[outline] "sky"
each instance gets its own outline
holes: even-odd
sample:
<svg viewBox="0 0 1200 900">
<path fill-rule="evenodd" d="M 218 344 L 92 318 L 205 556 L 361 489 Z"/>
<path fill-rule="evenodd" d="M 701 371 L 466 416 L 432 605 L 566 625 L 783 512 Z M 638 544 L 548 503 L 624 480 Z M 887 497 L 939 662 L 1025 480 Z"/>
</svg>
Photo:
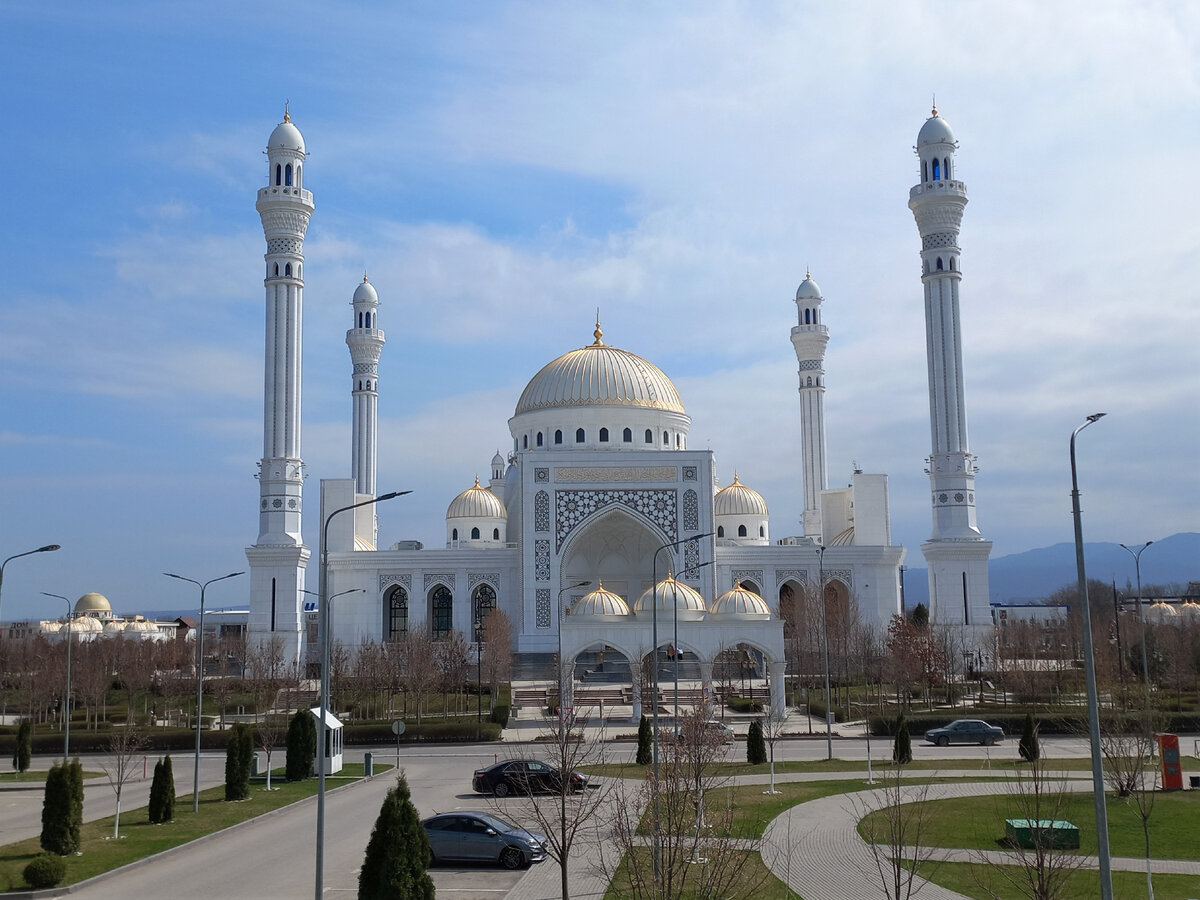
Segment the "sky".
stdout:
<svg viewBox="0 0 1200 900">
<path fill-rule="evenodd" d="M 302 456 L 307 466 L 305 540 L 317 552 L 319 480 L 350 476 L 350 299 L 365 270 L 381 296 L 379 491 L 414 491 L 380 507 L 380 546 L 411 539 L 442 546 L 446 505 L 512 443 L 506 426 L 525 383 L 551 358 L 589 343 L 598 309 L 606 342 L 652 360 L 677 384 L 692 420 L 689 447 L 712 449 L 722 484 L 738 477 L 768 500 L 773 538 L 803 531 L 794 291 L 809 269 L 825 295 L 828 486 L 844 486 L 855 468 L 889 474 L 893 538 L 916 568 L 931 526 L 925 459 L 931 451 L 918 235 L 906 199 L 919 174 L 913 144 L 934 100 L 959 142 L 955 169 L 970 194 L 961 232 L 963 349 L 971 449 L 978 457 L 978 521 L 996 557 L 1072 539 L 1068 437 L 1090 412 L 1109 414 L 1077 439 L 1085 540 L 1135 543 L 1198 529 L 1200 201 L 1200 6 L 1170 2 L 536 3 L 42 3 L 0 3 L 3 213 L 0 230 L 0 558 L 53 542 L 63 549 L 12 561 L 5 571 L 0 619 L 56 615 L 59 603 L 40 594 L 105 593 L 117 612 L 195 607 L 197 591 L 162 572 L 203 580 L 247 568 L 243 549 L 255 541 L 263 422 L 264 239 L 253 203 L 266 178 L 265 142 L 287 103 L 309 151 L 304 180 L 317 205 L 305 241 Z M 210 588 L 208 608 L 245 607 L 248 577 Z"/>
</svg>

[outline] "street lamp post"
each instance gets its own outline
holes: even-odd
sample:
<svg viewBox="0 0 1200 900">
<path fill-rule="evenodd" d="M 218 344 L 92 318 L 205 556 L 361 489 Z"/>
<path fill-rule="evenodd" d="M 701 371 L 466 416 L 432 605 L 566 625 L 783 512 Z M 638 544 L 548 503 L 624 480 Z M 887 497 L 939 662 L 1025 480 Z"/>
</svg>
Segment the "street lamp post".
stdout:
<svg viewBox="0 0 1200 900">
<path fill-rule="evenodd" d="M 44 552 L 56 551 L 60 549 L 60 545 L 56 544 L 49 544 L 33 550 L 16 554 L 5 559 L 0 565 L 0 592 L 2 592 L 3 578 L 4 569 L 10 561 L 22 557 Z"/>
<path fill-rule="evenodd" d="M 562 625 L 564 614 L 562 603 L 562 595 L 568 591 L 592 585 L 590 580 L 585 580 L 567 586 L 559 590 L 556 602 L 557 622 L 557 671 L 558 693 L 557 697 L 558 715 L 561 732 L 564 714 L 563 709 L 565 691 L 564 684 L 564 670 L 562 656 Z"/>
<path fill-rule="evenodd" d="M 478 614 L 473 624 L 476 647 L 477 663 L 476 699 L 477 705 L 477 740 L 480 736 L 482 719 L 481 714 L 482 700 L 481 702 L 482 676 L 483 625 L 482 618 Z"/>
<path fill-rule="evenodd" d="M 71 657 L 72 635 L 71 623 L 73 610 L 70 599 L 61 595 L 45 592 L 40 592 L 46 596 L 61 599 L 67 603 L 66 625 L 67 629 L 66 678 L 65 692 L 63 700 L 64 744 L 63 758 L 65 763 L 69 757 L 70 700 L 71 690 Z"/>
<path fill-rule="evenodd" d="M 830 719 L 832 709 L 830 680 L 829 647 L 824 575 L 823 566 L 823 555 L 827 548 L 823 545 L 819 545 L 817 550 L 819 563 L 819 582 L 818 586 L 822 628 L 823 650 L 824 681 L 826 704 L 825 713 L 827 737 L 827 759 L 832 761 L 832 727 Z"/>
<path fill-rule="evenodd" d="M 1087 416 L 1087 421 L 1073 431 L 1070 440 L 1070 459 L 1072 482 L 1072 505 L 1078 581 L 1078 599 L 1081 615 L 1087 697 L 1087 706 L 1093 782 L 1093 789 L 1100 877 L 1101 900 L 1113 900 L 1111 866 L 1100 739 L 1097 689 L 1092 639 L 1091 615 L 1088 598 L 1075 452 L 1075 440 L 1080 431 L 1099 420 L 1106 413 L 1098 413 Z"/>
<path fill-rule="evenodd" d="M 197 659 L 196 720 L 193 790 L 193 813 L 198 813 L 198 773 L 200 753 L 203 668 L 203 647 L 204 633 L 203 629 L 205 594 L 207 585 L 244 574 L 243 572 L 236 572 L 215 578 L 203 583 L 177 574 L 163 573 L 166 577 L 170 577 L 200 586 L 200 610 L 197 634 Z"/>
<path fill-rule="evenodd" d="M 660 878 L 660 828 L 658 795 L 659 761 L 659 713 L 658 692 L 659 688 L 658 665 L 658 644 L 657 599 L 655 595 L 657 588 L 657 557 L 663 550 L 672 549 L 692 540 L 698 540 L 713 536 L 716 532 L 709 532 L 666 543 L 656 549 L 652 558 L 652 576 L 651 591 L 655 601 L 652 605 L 652 763 L 654 784 L 653 811 L 653 877 L 656 885 Z"/>
<path fill-rule="evenodd" d="M 1149 708 L 1149 677 L 1144 614 L 1141 594 L 1140 565 L 1140 554 L 1154 542 L 1148 541 L 1135 551 L 1131 548 L 1123 544 L 1119 545 L 1134 557 L 1137 585 L 1137 607 L 1140 630 L 1142 665 L 1142 673 L 1147 699 L 1146 707 Z"/>
<path fill-rule="evenodd" d="M 328 531 L 330 523 L 337 514 L 361 507 L 382 502 L 411 493 L 407 490 L 388 493 L 334 510 L 326 517 L 322 527 L 319 581 L 319 637 L 321 645 L 320 692 L 320 724 L 318 744 L 318 779 L 315 881 L 315 899 L 323 900 L 323 867 L 326 771 L 324 746 L 327 739 L 327 721 L 330 684 L 329 671 L 331 602 L 334 597 L 327 597 Z"/>
<path fill-rule="evenodd" d="M 673 601 L 674 635 L 673 639 L 674 655 L 674 706 L 673 713 L 676 734 L 680 725 L 678 721 L 679 711 L 679 662 L 680 652 L 678 638 L 678 625 L 677 582 L 671 574 L 668 579 L 672 582 Z M 710 560 L 692 567 L 686 571 L 693 571 L 712 564 L 716 560 Z M 652 595 L 657 605 L 657 586 L 652 591 Z"/>
</svg>

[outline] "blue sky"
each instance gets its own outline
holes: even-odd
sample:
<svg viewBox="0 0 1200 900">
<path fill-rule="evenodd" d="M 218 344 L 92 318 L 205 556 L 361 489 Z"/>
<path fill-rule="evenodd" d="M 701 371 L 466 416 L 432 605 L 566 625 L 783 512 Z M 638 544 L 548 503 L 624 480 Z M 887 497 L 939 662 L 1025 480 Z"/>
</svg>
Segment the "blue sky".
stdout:
<svg viewBox="0 0 1200 900">
<path fill-rule="evenodd" d="M 1071 539 L 1067 437 L 1090 411 L 1110 413 L 1080 439 L 1085 538 L 1133 543 L 1200 529 L 1198 467 L 1200 199 L 1200 10 L 1171 2 L 961 3 L 291 4 L 18 3 L 0 5 L 3 208 L 0 243 L 0 557 L 56 541 L 64 549 L 8 566 L 0 618 L 57 613 L 39 593 L 105 593 L 119 612 L 190 605 L 195 597 L 162 571 L 203 579 L 245 568 L 244 549 L 257 535 L 255 464 L 262 452 L 263 238 L 253 202 L 266 173 L 262 150 L 287 101 L 311 153 L 304 175 L 317 203 L 306 243 L 303 455 L 308 467 L 306 538 L 316 550 L 318 480 L 349 475 L 349 299 L 365 268 L 381 295 L 380 490 L 415 489 L 381 509 L 381 544 L 414 538 L 439 547 L 446 504 L 510 444 L 506 422 L 525 383 L 549 359 L 589 342 L 597 306 L 608 342 L 651 359 L 677 383 L 692 418 L 691 447 L 712 447 L 723 483 L 735 473 L 769 500 L 775 537 L 798 533 L 802 501 L 792 295 L 808 266 L 825 294 L 829 486 L 844 484 L 854 466 L 889 474 L 894 538 L 920 567 L 919 543 L 928 536 L 928 407 L 917 233 L 906 200 L 918 173 L 912 147 L 933 95 L 960 142 L 956 168 L 971 194 L 962 229 L 964 345 L 971 446 L 979 458 L 979 521 L 997 556 Z M 212 606 L 245 604 L 248 580 L 214 588 Z"/>
</svg>

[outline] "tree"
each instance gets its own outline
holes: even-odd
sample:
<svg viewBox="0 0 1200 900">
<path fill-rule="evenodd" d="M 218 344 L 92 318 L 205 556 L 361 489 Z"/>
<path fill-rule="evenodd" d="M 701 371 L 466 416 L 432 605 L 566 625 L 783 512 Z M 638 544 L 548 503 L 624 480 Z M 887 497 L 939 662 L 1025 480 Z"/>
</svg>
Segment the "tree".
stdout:
<svg viewBox="0 0 1200 900">
<path fill-rule="evenodd" d="M 647 716 L 642 715 L 639 720 L 637 749 L 635 759 L 636 765 L 650 765 L 652 757 L 652 733 L 651 722 Z"/>
<path fill-rule="evenodd" d="M 460 696 L 470 665 L 470 653 L 469 646 L 462 632 L 453 628 L 444 639 L 435 643 L 435 657 L 443 700 L 443 715 L 448 715 L 447 700 L 448 694 L 453 691 L 456 697 Z"/>
<path fill-rule="evenodd" d="M 161 824 L 173 820 L 175 801 L 175 792 L 171 759 L 169 754 L 156 763 L 151 787 L 148 814 L 149 821 L 153 824 Z"/>
<path fill-rule="evenodd" d="M 903 713 L 897 718 L 895 738 L 893 748 L 893 762 L 898 766 L 905 765 L 912 762 L 911 740 L 906 719 Z"/>
<path fill-rule="evenodd" d="M 285 777 L 290 782 L 303 780 L 312 774 L 316 758 L 317 744 L 316 725 L 312 713 L 306 709 L 299 709 L 293 716 L 289 724 L 286 741 Z"/>
<path fill-rule="evenodd" d="M 747 762 L 751 765 L 758 765 L 766 763 L 767 759 L 766 745 L 763 734 L 763 728 L 761 720 L 755 719 L 749 727 L 747 739 Z"/>
<path fill-rule="evenodd" d="M 766 716 L 762 719 L 762 733 L 769 751 L 770 773 L 770 781 L 768 790 L 763 793 L 770 794 L 780 793 L 775 788 L 775 749 L 777 741 L 782 737 L 784 725 L 786 721 L 786 713 L 782 714 L 777 713 L 773 704 L 768 707 Z"/>
<path fill-rule="evenodd" d="M 72 805 L 69 763 L 56 764 L 50 768 L 45 783 L 40 844 L 45 851 L 59 855 L 67 855 L 75 852 L 79 846 L 79 831 L 72 828 Z"/>
<path fill-rule="evenodd" d="M 20 773 L 27 771 L 30 765 L 32 756 L 32 742 L 31 738 L 32 726 L 28 720 L 22 720 L 18 728 L 13 763 L 14 768 Z"/>
<path fill-rule="evenodd" d="M 927 801 L 929 783 L 914 785 L 904 783 L 902 769 L 896 767 L 885 771 L 882 777 L 883 787 L 860 798 L 859 794 L 849 796 L 859 813 L 861 832 L 867 841 L 879 874 L 884 894 L 890 900 L 907 900 L 919 889 L 928 873 L 918 876 L 918 869 L 932 859 L 933 848 L 924 845 L 923 837 L 932 819 L 933 813 Z M 906 724 L 903 733 L 907 735 Z"/>
<path fill-rule="evenodd" d="M 1101 746 L 1105 778 L 1110 788 L 1136 811 L 1143 833 L 1148 894 L 1149 900 L 1153 900 L 1152 869 L 1149 821 L 1153 812 L 1159 781 L 1159 769 L 1154 763 L 1155 742 L 1154 734 L 1161 725 L 1151 710 L 1146 708 L 1134 719 L 1113 712 L 1101 718 Z"/>
<path fill-rule="evenodd" d="M 115 730 L 108 742 L 107 755 L 99 761 L 98 765 L 105 774 L 116 798 L 113 839 L 118 839 L 122 796 L 124 787 L 134 776 L 136 769 L 136 758 L 146 745 L 146 741 L 139 731 L 131 725 Z"/>
<path fill-rule="evenodd" d="M 238 722 L 232 729 L 227 747 L 225 771 L 225 801 L 238 801 L 247 799 L 249 795 L 249 779 L 254 750 L 253 737 L 250 727 Z"/>
<path fill-rule="evenodd" d="M 272 714 L 276 697 L 287 682 L 288 669 L 283 651 L 282 639 L 277 635 L 273 635 L 269 640 L 260 642 L 249 648 L 246 655 L 246 666 L 248 673 L 246 684 L 254 699 L 256 715 L 255 734 L 259 748 L 264 752 L 266 767 L 266 789 L 271 791 L 271 758 L 281 732 L 280 716 Z"/>
<path fill-rule="evenodd" d="M 405 634 L 403 658 L 405 665 L 404 681 L 408 690 L 415 695 L 416 702 L 417 724 L 421 724 L 425 696 L 438 682 L 440 675 L 435 645 L 427 629 L 416 630 Z"/>
<path fill-rule="evenodd" d="M 1020 757 L 1028 762 L 1032 762 L 1040 758 L 1040 748 L 1038 736 L 1038 726 L 1031 713 L 1026 713 L 1024 728 L 1018 747 Z"/>
<path fill-rule="evenodd" d="M 427 837 L 418 817 L 403 771 L 398 774 L 396 786 L 390 789 L 383 803 L 371 834 L 359 876 L 358 900 L 434 900 L 435 892 L 433 883 L 426 870 L 431 855 Z"/>
<path fill-rule="evenodd" d="M 512 624 L 510 619 L 501 609 L 495 608 L 487 614 L 483 628 L 483 648 L 482 665 L 483 675 L 489 683 L 492 705 L 496 703 L 500 684 L 509 681 L 512 676 L 513 667 L 512 662 L 513 653 Z"/>
<path fill-rule="evenodd" d="M 909 620 L 913 626 L 922 629 L 928 626 L 929 622 L 929 611 L 925 604 L 919 602 L 913 609 L 910 615 Z"/>
</svg>

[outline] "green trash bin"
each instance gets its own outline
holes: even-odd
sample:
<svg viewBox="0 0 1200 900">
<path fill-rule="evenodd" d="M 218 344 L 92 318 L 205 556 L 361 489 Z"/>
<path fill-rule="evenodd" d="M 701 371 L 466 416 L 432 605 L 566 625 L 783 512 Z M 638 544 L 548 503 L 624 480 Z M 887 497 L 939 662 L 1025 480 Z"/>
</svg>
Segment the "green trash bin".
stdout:
<svg viewBox="0 0 1200 900">
<path fill-rule="evenodd" d="M 370 778 L 373 774 L 373 756 L 371 752 L 366 752 L 364 755 L 364 777 Z"/>
</svg>

